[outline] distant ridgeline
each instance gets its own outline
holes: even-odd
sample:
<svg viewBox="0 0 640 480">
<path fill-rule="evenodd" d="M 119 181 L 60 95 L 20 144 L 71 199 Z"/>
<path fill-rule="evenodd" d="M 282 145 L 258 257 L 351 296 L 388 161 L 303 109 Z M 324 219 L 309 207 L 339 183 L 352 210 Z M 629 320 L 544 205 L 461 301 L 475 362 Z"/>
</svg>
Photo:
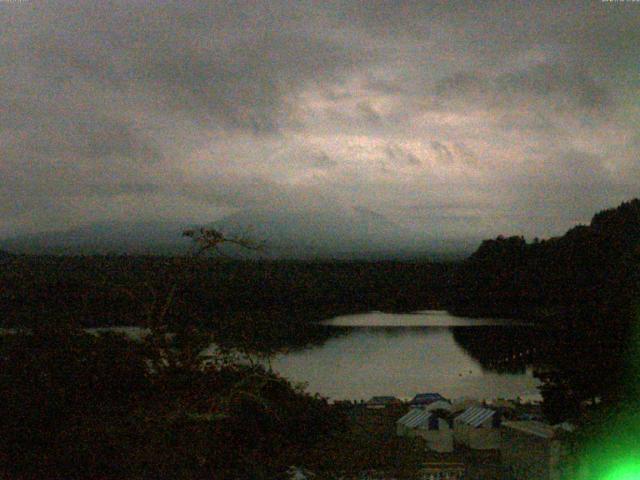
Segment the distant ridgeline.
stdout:
<svg viewBox="0 0 640 480">
<path fill-rule="evenodd" d="M 450 308 L 455 313 L 476 316 L 493 316 L 522 318 L 554 329 L 554 335 L 544 335 L 545 341 L 534 341 L 522 346 L 523 350 L 535 350 L 536 356 L 534 363 L 538 377 L 543 380 L 542 393 L 545 399 L 545 407 L 550 417 L 560 420 L 577 413 L 585 400 L 601 399 L 615 401 L 628 390 L 629 382 L 626 376 L 632 360 L 629 355 L 633 325 L 638 323 L 638 309 L 640 297 L 640 200 L 636 199 L 595 215 L 589 226 L 578 226 L 570 230 L 562 237 L 528 243 L 521 237 L 498 238 L 484 241 L 475 253 L 456 269 L 453 281 L 455 293 L 452 297 Z M 491 350 L 492 343 L 472 346 Z"/>
</svg>

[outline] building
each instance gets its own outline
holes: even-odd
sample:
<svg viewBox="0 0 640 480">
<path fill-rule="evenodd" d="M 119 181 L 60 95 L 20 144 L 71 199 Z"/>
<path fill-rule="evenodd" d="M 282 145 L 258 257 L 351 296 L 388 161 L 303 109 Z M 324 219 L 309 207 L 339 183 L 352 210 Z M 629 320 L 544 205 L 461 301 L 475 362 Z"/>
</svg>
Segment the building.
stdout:
<svg viewBox="0 0 640 480">
<path fill-rule="evenodd" d="M 432 462 L 426 464 L 420 472 L 421 476 L 419 477 L 425 480 L 460 480 L 465 478 L 466 474 L 466 468 L 464 464 L 457 462 Z"/>
<path fill-rule="evenodd" d="M 428 423 L 431 416 L 431 413 L 422 409 L 412 408 L 409 412 L 396 421 L 396 432 L 398 436 L 402 436 L 411 437 L 415 436 L 415 431 L 417 427 L 424 423 Z"/>
<path fill-rule="evenodd" d="M 413 408 L 396 422 L 396 432 L 398 436 L 413 437 L 419 437 L 425 440 L 429 449 L 438 452 L 453 452 L 453 434 L 451 426 L 447 420 L 439 417 L 432 412 L 418 408 Z"/>
<path fill-rule="evenodd" d="M 546 480 L 556 480 L 562 478 L 562 463 L 566 455 L 566 448 L 561 440 L 569 428 L 565 426 L 552 426 L 536 421 L 505 421 L 502 425 L 500 451 L 502 462 L 511 479 Z"/>
<path fill-rule="evenodd" d="M 454 441 L 469 448 L 478 450 L 499 449 L 500 445 L 500 428 L 501 418 L 499 412 L 479 406 L 475 406 L 467 409 L 461 414 L 454 418 L 453 424 L 454 428 Z"/>
<path fill-rule="evenodd" d="M 410 406 L 416 406 L 425 407 L 434 402 L 439 401 L 445 401 L 447 400 L 438 393 L 420 393 L 415 395 L 413 399 L 410 402 Z"/>
<path fill-rule="evenodd" d="M 305 469 L 296 466 L 292 466 L 288 469 L 287 473 L 289 480 L 308 480 L 317 476 L 309 471 Z"/>
<path fill-rule="evenodd" d="M 391 396 L 375 396 L 366 402 L 366 408 L 371 409 L 381 409 L 391 405 L 397 405 L 401 404 L 400 400 L 395 397 Z"/>
</svg>

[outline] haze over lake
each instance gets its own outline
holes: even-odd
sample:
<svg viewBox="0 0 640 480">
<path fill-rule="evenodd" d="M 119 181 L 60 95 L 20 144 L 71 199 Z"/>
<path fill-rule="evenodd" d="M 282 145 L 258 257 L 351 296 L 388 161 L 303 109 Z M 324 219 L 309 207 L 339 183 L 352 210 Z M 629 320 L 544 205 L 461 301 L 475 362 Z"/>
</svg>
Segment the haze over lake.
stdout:
<svg viewBox="0 0 640 480">
<path fill-rule="evenodd" d="M 341 335 L 331 338 L 323 344 L 277 356 L 272 362 L 273 369 L 294 381 L 307 382 L 309 392 L 323 395 L 335 400 L 350 399 L 367 399 L 374 395 L 390 394 L 402 398 L 410 397 L 419 392 L 438 392 L 451 399 L 463 396 L 488 399 L 505 398 L 539 399 L 538 382 L 529 369 L 522 373 L 500 373 L 485 369 L 456 342 L 453 335 L 453 328 L 460 327 L 482 328 L 497 325 L 512 328 L 513 323 L 504 320 L 478 319 L 455 317 L 443 311 L 425 311 L 408 314 L 390 314 L 378 312 L 337 317 L 324 323 L 342 330 Z"/>
</svg>

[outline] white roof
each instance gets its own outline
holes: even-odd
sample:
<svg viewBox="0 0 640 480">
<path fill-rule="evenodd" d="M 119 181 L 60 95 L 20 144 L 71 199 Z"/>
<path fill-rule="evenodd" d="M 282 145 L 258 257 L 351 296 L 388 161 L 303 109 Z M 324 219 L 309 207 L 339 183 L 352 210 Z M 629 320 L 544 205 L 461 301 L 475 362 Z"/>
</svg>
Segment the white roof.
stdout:
<svg viewBox="0 0 640 480">
<path fill-rule="evenodd" d="M 559 424 L 553 426 L 553 427 L 556 431 L 559 430 L 563 430 L 567 432 L 571 432 L 575 431 L 576 427 L 571 423 L 566 421 Z"/>
<path fill-rule="evenodd" d="M 536 421 L 505 421 L 502 425 L 507 428 L 515 429 L 528 434 L 548 439 L 554 437 L 555 433 L 555 429 L 550 425 Z"/>
<path fill-rule="evenodd" d="M 396 422 L 409 428 L 417 428 L 418 426 L 428 424 L 431 413 L 425 410 L 415 408 L 417 409 L 411 409 L 407 414 L 402 417 Z"/>
<path fill-rule="evenodd" d="M 492 417 L 495 413 L 495 411 L 481 407 L 475 406 L 467 409 L 460 415 L 454 418 L 456 419 L 454 420 L 476 427 L 480 426 L 483 422 Z"/>
</svg>

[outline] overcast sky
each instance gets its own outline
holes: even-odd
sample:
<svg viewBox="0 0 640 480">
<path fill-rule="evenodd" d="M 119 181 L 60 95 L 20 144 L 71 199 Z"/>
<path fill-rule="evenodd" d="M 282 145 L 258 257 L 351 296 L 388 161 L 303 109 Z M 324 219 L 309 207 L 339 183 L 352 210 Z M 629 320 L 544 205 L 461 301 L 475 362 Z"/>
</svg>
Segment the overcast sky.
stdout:
<svg viewBox="0 0 640 480">
<path fill-rule="evenodd" d="M 165 219 L 214 220 L 239 209 L 262 208 L 334 210 L 364 206 L 402 225 L 445 237 L 495 236 L 501 233 L 543 237 L 562 233 L 575 223 L 588 221 L 594 212 L 640 194 L 640 2 L 484 2 L 320 1 L 314 2 L 80 1 L 0 0 L 0 235 L 65 228 L 92 221 Z"/>
</svg>

